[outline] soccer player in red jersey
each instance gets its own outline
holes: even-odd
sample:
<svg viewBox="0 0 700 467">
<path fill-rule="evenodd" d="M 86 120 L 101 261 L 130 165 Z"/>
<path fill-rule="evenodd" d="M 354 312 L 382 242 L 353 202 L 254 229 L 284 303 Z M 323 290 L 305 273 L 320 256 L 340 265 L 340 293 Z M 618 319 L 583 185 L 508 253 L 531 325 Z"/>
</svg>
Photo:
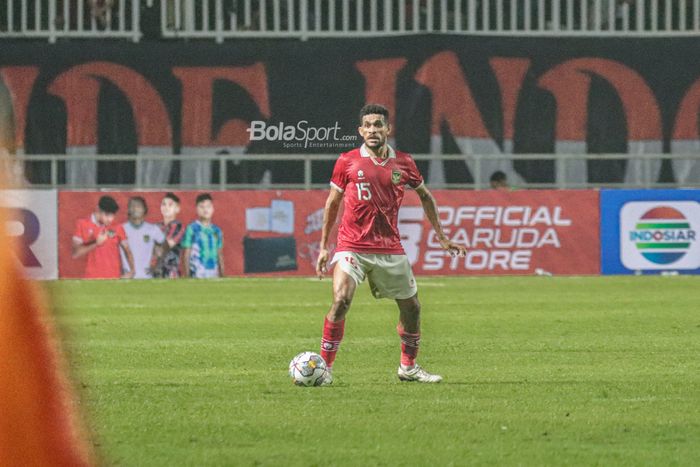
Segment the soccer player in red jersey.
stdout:
<svg viewBox="0 0 700 467">
<path fill-rule="evenodd" d="M 112 226 L 116 213 L 119 208 L 115 200 L 109 196 L 102 196 L 99 201 L 97 209 L 89 218 L 79 220 L 76 225 L 76 229 L 73 238 L 73 258 L 78 258 L 87 255 L 87 261 L 84 278 L 89 279 L 131 278 L 134 274 L 134 262 L 132 253 L 129 247 L 123 226 L 119 224 Z M 124 251 L 130 271 L 122 274 L 120 252 L 120 247 Z"/>
<path fill-rule="evenodd" d="M 453 255 L 464 255 L 467 249 L 447 239 L 439 222 L 435 200 L 425 185 L 416 164 L 409 154 L 395 150 L 386 143 L 391 130 L 388 110 L 381 105 L 367 104 L 360 112 L 361 125 L 358 130 L 365 143 L 361 147 L 340 155 L 336 163 L 331 180 L 331 189 L 325 205 L 320 250 L 316 268 L 317 275 L 322 278 L 330 261 L 328 248 L 329 234 L 335 223 L 340 204 L 344 202 L 344 211 L 338 231 L 337 246 L 331 263 L 336 265 L 333 274 L 333 302 L 325 319 L 321 349 L 321 354 L 330 370 L 344 334 L 345 317 L 349 309 L 356 287 L 367 277 L 372 292 L 375 297 L 395 299 L 399 309 L 399 322 L 397 330 L 401 340 L 401 361 L 398 371 L 399 380 L 435 383 L 442 381 L 442 376 L 428 373 L 415 362 L 420 342 L 420 303 L 418 299 L 416 283 L 407 257 L 401 244 L 397 221 L 406 185 L 415 190 L 442 247 Z M 332 384 L 332 374 L 329 370 L 324 384 Z"/>
</svg>

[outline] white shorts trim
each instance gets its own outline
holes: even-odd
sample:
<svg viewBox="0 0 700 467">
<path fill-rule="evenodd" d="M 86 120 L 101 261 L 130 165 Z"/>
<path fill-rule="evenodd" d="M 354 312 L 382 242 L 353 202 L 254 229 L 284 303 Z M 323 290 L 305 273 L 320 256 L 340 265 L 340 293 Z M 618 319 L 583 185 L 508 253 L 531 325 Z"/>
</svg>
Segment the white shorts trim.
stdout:
<svg viewBox="0 0 700 467">
<path fill-rule="evenodd" d="M 334 255 L 331 264 L 338 263 L 337 266 L 354 279 L 358 286 L 367 278 L 372 293 L 375 298 L 406 299 L 414 296 L 417 292 L 417 285 L 410 264 L 406 255 L 377 254 L 346 252 L 339 252 Z"/>
</svg>

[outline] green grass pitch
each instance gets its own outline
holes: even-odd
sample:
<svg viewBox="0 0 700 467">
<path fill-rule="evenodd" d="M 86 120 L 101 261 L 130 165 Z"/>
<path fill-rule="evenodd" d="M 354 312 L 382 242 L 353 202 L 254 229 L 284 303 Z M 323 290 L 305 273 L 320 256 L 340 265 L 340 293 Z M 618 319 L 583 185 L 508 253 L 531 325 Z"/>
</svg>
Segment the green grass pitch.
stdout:
<svg viewBox="0 0 700 467">
<path fill-rule="evenodd" d="M 398 314 L 394 302 L 373 300 L 365 284 L 358 291 L 347 319 L 346 335 L 334 367 L 335 385 L 325 388 L 293 387 L 286 373 L 289 360 L 299 351 L 318 350 L 323 317 L 329 305 L 331 284 L 310 279 L 232 279 L 213 281 L 56 282 L 48 285 L 57 305 L 57 317 L 88 423 L 105 464 L 126 466 L 359 465 L 696 465 L 700 460 L 700 277 L 603 277 L 419 278 L 423 332 L 419 363 L 445 377 L 441 385 L 400 384 L 395 375 L 400 349 L 395 328 Z"/>
</svg>

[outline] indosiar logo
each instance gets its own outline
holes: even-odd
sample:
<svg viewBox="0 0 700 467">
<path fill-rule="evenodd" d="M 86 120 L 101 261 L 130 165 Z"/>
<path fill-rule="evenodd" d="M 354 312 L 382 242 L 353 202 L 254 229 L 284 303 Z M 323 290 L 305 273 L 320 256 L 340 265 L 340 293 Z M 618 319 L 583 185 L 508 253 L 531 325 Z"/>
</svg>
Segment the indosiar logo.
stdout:
<svg viewBox="0 0 700 467">
<path fill-rule="evenodd" d="M 700 227 L 700 203 L 693 201 L 655 201 L 653 202 L 631 202 L 624 205 L 620 212 L 621 261 L 626 268 L 635 270 L 650 269 L 695 269 L 700 267 L 700 245 L 698 231 Z"/>
</svg>

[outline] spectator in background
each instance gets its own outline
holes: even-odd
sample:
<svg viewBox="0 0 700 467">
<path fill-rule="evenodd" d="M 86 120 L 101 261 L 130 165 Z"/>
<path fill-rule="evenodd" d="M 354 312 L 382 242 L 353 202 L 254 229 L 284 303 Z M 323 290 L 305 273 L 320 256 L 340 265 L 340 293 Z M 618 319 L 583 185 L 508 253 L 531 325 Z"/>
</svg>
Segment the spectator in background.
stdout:
<svg viewBox="0 0 700 467">
<path fill-rule="evenodd" d="M 222 277 L 224 273 L 223 250 L 223 235 L 221 229 L 212 223 L 212 219 L 214 211 L 213 201 L 210 194 L 206 193 L 198 195 L 196 199 L 197 220 L 188 225 L 182 242 L 184 263 L 184 271 L 189 277 L 200 278 L 209 278 Z"/>
<path fill-rule="evenodd" d="M 146 279 L 154 277 L 151 270 L 152 261 L 155 245 L 164 243 L 165 237 L 160 228 L 156 225 L 145 221 L 145 217 L 148 211 L 146 200 L 138 195 L 129 199 L 128 206 L 128 221 L 122 225 L 126 233 L 128 243 L 133 255 L 133 265 L 128 263 L 127 259 L 122 254 L 123 269 L 133 271 L 133 278 L 138 279 Z"/>
<path fill-rule="evenodd" d="M 165 278 L 176 278 L 180 277 L 180 261 L 181 247 L 180 243 L 185 232 L 181 222 L 177 218 L 180 211 L 180 199 L 173 193 L 169 192 L 164 197 L 161 203 L 161 213 L 163 217 L 163 221 L 157 225 L 165 236 L 165 241 L 160 245 L 156 245 L 155 264 L 153 271 L 154 277 Z"/>
<path fill-rule="evenodd" d="M 499 170 L 492 173 L 490 177 L 490 187 L 495 190 L 504 191 L 510 191 L 511 189 L 507 181 L 507 177 L 505 173 Z"/>
<path fill-rule="evenodd" d="M 111 196 L 102 196 L 99 200 L 97 209 L 89 218 L 78 220 L 72 242 L 72 258 L 79 258 L 87 255 L 87 261 L 84 278 L 91 279 L 132 278 L 134 269 L 134 262 L 124 229 L 121 225 L 111 226 L 119 207 L 116 201 Z M 120 247 L 124 252 L 130 270 L 122 274 L 120 255 Z"/>
<path fill-rule="evenodd" d="M 109 28 L 111 26 L 112 18 L 112 11 L 115 4 L 115 0 L 89 0 L 88 3 L 89 3 L 91 15 L 95 20 L 97 24 L 97 29 L 102 30 Z"/>
</svg>

